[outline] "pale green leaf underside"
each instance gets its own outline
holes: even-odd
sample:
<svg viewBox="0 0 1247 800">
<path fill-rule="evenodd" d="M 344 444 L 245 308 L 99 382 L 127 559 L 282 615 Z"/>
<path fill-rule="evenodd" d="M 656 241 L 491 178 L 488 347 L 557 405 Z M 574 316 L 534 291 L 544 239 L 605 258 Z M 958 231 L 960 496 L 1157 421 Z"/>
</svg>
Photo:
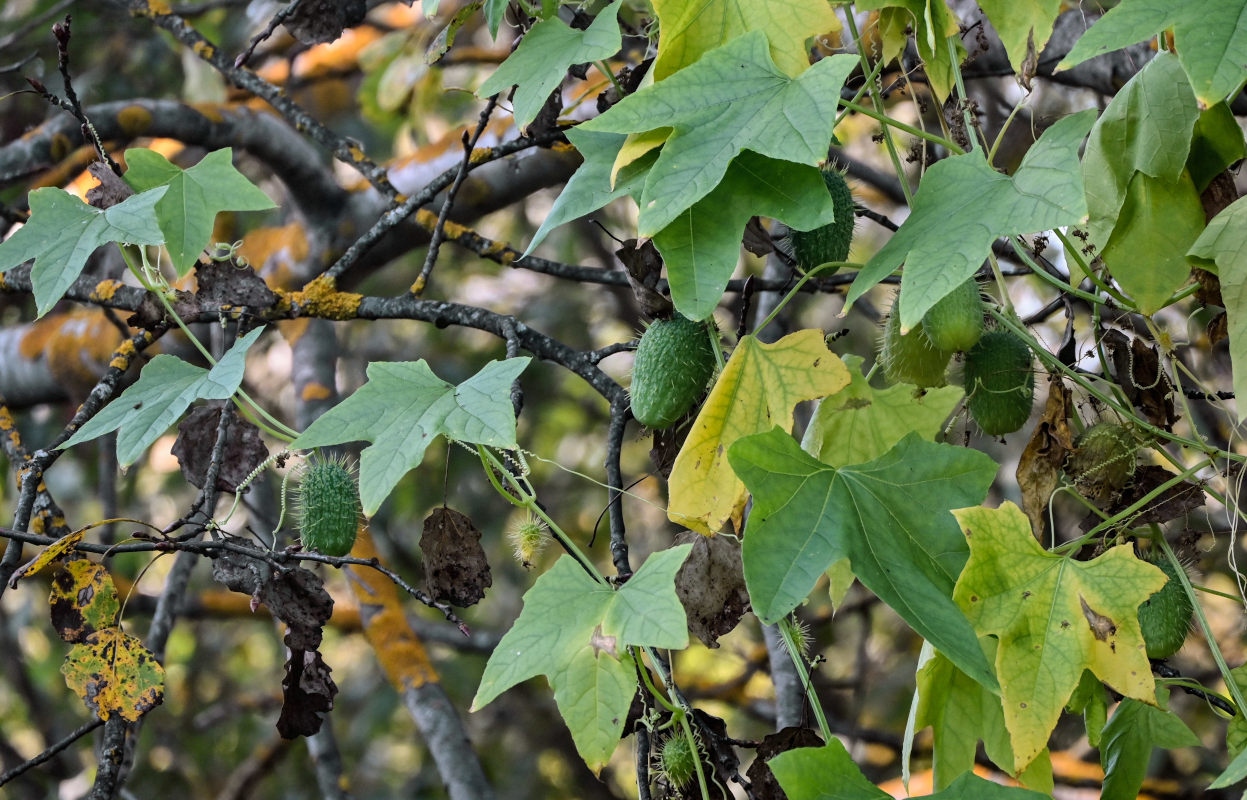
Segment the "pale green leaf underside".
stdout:
<svg viewBox="0 0 1247 800">
<path fill-rule="evenodd" d="M 850 288 L 846 302 L 851 303 L 904 263 L 901 298 L 901 324 L 907 329 L 918 323 L 928 309 L 967 279 L 983 264 L 996 237 L 1037 232 L 1076 223 L 1087 213 L 1078 159 L 1079 145 L 1094 121 L 1095 111 L 1087 110 L 1064 118 L 1047 130 L 1029 151 L 1013 177 L 1000 174 L 988 165 L 980 150 L 945 159 L 928 170 L 915 197 L 912 212 L 892 238 L 868 262 Z"/>
<path fill-rule="evenodd" d="M 241 383 L 245 367 L 245 353 L 264 330 L 259 327 L 237 341 L 211 370 L 192 365 L 168 354 L 157 355 L 143 369 L 138 380 L 85 424 L 58 449 L 65 449 L 117 430 L 117 455 L 119 463 L 124 466 L 131 464 L 198 399 L 221 400 L 230 398 Z"/>
<path fill-rule="evenodd" d="M 618 0 L 599 13 L 586 30 L 575 30 L 556 17 L 539 22 L 532 27 L 516 49 L 477 90 L 477 96 L 487 97 L 517 85 L 514 97 L 514 115 L 517 125 L 522 128 L 534 119 L 553 90 L 559 86 L 571 65 L 609 58 L 620 50 L 621 40 L 617 17 L 621 4 Z"/>
<path fill-rule="evenodd" d="M 515 415 L 510 399 L 511 384 L 529 363 L 528 356 L 491 362 L 457 387 L 438 378 L 425 362 L 373 362 L 367 368 L 368 383 L 316 420 L 290 446 L 303 449 L 360 441 L 372 442 L 360 455 L 360 493 L 364 514 L 373 515 L 404 474 L 420 464 L 427 448 L 439 434 L 461 442 L 515 449 Z"/>
<path fill-rule="evenodd" d="M 1052 27 L 1062 7 L 1062 0 L 979 0 L 979 5 L 999 35 L 1008 55 L 1010 63 L 1016 71 L 1020 71 L 1028 52 L 1028 41 L 1032 41 L 1035 54 L 1041 53 L 1052 32 Z"/>
<path fill-rule="evenodd" d="M 29 194 L 30 217 L 28 222 L 0 246 L 0 273 L 33 258 L 35 262 L 30 274 L 39 316 L 43 315 L 60 299 L 81 273 L 87 259 L 99 246 L 111 242 L 138 244 L 160 244 L 164 240 L 153 209 L 166 191 L 160 188 L 132 196 L 106 210 L 96 209 L 62 189 L 49 187 L 34 190 Z"/>
<path fill-rule="evenodd" d="M 1247 398 L 1247 198 L 1240 198 L 1213 218 L 1191 248 L 1188 254 L 1203 266 L 1219 275 L 1222 295 L 1226 308 L 1234 392 L 1238 396 Z M 1238 404 L 1238 420 L 1247 419 L 1247 402 Z"/>
</svg>

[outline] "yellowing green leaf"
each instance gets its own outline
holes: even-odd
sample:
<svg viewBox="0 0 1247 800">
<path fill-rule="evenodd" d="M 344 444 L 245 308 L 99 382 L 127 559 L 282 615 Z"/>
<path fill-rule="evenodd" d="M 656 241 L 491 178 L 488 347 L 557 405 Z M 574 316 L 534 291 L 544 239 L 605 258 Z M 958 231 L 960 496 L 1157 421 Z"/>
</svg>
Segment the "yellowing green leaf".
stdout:
<svg viewBox="0 0 1247 800">
<path fill-rule="evenodd" d="M 61 668 L 69 688 L 82 697 L 88 708 L 96 712 L 105 721 L 115 714 L 130 722 L 136 721 L 145 713 L 161 703 L 163 698 L 164 670 L 153 654 L 138 639 L 114 627 L 97 631 L 72 648 Z"/>
<path fill-rule="evenodd" d="M 941 102 L 948 97 L 955 83 L 952 57 L 948 39 L 960 33 L 957 19 L 943 0 L 859 0 L 855 6 L 860 10 L 878 10 L 880 34 L 883 44 L 883 59 L 885 63 L 893 60 L 903 51 L 912 30 L 920 56 L 925 65 L 932 90 Z M 965 50 L 959 39 L 954 39 L 952 46 L 958 62 L 965 56 Z"/>
<path fill-rule="evenodd" d="M 10 580 L 11 585 L 21 578 L 36 574 L 52 563 L 63 558 L 67 554 L 75 549 L 85 536 L 87 528 L 83 528 L 65 535 L 51 544 L 29 562 L 16 570 Z"/>
<path fill-rule="evenodd" d="M 851 384 L 832 399 L 821 401 L 803 438 L 802 447 L 821 461 L 835 467 L 864 463 L 882 456 L 910 432 L 917 432 L 926 441 L 933 441 L 964 393 L 959 387 L 950 386 L 929 390 L 919 396 L 915 385 L 897 384 L 884 389 L 876 389 L 867 382 L 860 369 L 864 359 L 856 355 L 845 355 L 843 359 L 851 376 Z"/>
<path fill-rule="evenodd" d="M 998 509 L 968 508 L 953 511 L 969 541 L 970 557 L 954 589 L 954 599 L 980 634 L 999 638 L 995 667 L 1001 685 L 1005 722 L 1011 737 L 1016 760 L 1015 769 L 1023 769 L 1043 750 L 1061 712 L 1079 683 L 1083 669 L 1089 669 L 1120 694 L 1153 704 L 1155 688 L 1137 618 L 1138 605 L 1165 584 L 1163 572 L 1135 558 L 1129 545 L 1119 545 L 1091 561 L 1077 561 L 1045 552 L 1036 541 L 1025 513 L 1010 502 Z"/>
<path fill-rule="evenodd" d="M 808 38 L 840 30 L 841 24 L 827 0 L 706 0 L 700 3 L 683 0 L 653 0 L 654 9 L 660 21 L 661 32 L 658 53 L 652 68 L 657 79 L 661 80 L 698 60 L 704 54 L 751 30 L 761 30 L 766 33 L 774 63 L 788 75 L 795 77 L 810 65 L 806 42 Z"/>
<path fill-rule="evenodd" d="M 1053 25 L 1062 7 L 1062 0 L 979 0 L 979 5 L 998 33 L 1014 69 L 1019 73 L 1031 47 L 1036 55 L 1042 51 L 1052 32 Z"/>
<path fill-rule="evenodd" d="M 53 627 L 64 641 L 73 643 L 82 642 L 90 635 L 102 629 L 114 627 L 118 624 L 120 607 L 116 588 L 107 570 L 101 566 L 85 559 L 77 559 L 66 563 L 53 574 L 49 604 Z"/>
<path fill-rule="evenodd" d="M 776 424 L 790 432 L 793 422 L 793 407 L 799 402 L 835 394 L 850 383 L 850 375 L 842 362 L 826 348 L 822 331 L 806 330 L 793 333 L 773 343 L 760 343 L 753 335 L 742 338 L 703 406 L 673 466 L 669 484 L 670 496 L 668 514 L 670 520 L 706 535 L 716 534 L 729 519 L 738 526 L 746 497 L 745 487 L 728 463 L 727 450 L 733 442 L 745 436 L 768 431 Z"/>
</svg>

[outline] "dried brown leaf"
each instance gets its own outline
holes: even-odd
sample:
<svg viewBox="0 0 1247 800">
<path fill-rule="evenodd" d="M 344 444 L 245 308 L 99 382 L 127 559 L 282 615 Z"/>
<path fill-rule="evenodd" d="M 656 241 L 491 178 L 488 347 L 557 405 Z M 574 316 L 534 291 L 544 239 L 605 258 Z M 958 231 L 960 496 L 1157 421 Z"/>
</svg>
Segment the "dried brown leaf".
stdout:
<svg viewBox="0 0 1247 800">
<path fill-rule="evenodd" d="M 444 506 L 433 510 L 425 520 L 420 545 L 425 564 L 427 591 L 438 601 L 461 607 L 468 607 L 478 602 L 492 584 L 492 575 L 485 553 L 480 543 L 481 533 L 466 515 Z"/>
<path fill-rule="evenodd" d="M 1037 535 L 1043 535 L 1047 519 L 1047 505 L 1060 480 L 1061 467 L 1069 451 L 1073 449 L 1072 435 L 1069 425 L 1071 402 L 1070 392 L 1061 379 L 1054 376 L 1050 379 L 1048 397 L 1045 410 L 1019 460 L 1016 476 L 1022 495 L 1022 506 Z"/>
<path fill-rule="evenodd" d="M 692 533 L 685 533 L 680 540 L 692 543 L 693 547 L 676 576 L 675 590 L 687 614 L 689 630 L 708 647 L 718 648 L 718 638 L 733 630 L 750 606 L 744 578 L 739 540 L 725 536 L 707 537 Z"/>
</svg>

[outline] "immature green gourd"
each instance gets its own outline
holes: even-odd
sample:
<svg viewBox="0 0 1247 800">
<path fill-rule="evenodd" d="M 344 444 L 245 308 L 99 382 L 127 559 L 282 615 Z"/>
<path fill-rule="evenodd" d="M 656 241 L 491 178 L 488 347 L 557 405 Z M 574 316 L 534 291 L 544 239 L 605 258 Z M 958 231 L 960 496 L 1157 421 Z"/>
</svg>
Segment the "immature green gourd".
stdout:
<svg viewBox="0 0 1247 800">
<path fill-rule="evenodd" d="M 1004 330 L 986 332 L 965 357 L 964 385 L 969 413 L 985 434 L 996 436 L 1014 432 L 1025 424 L 1032 410 L 1034 391 L 1034 376 L 1032 372 L 1032 355 L 1026 344 L 1012 333 Z"/>
<path fill-rule="evenodd" d="M 695 763 L 699 755 L 689 741 L 687 737 L 675 731 L 661 742 L 658 750 L 659 760 L 657 772 L 663 778 L 675 789 L 681 789 L 690 784 L 695 776 Z"/>
<path fill-rule="evenodd" d="M 977 282 L 972 278 L 962 283 L 928 310 L 923 318 L 922 323 L 931 342 L 940 349 L 958 352 L 968 352 L 980 339 L 984 331 L 983 305 Z"/>
<path fill-rule="evenodd" d="M 952 355 L 952 351 L 941 349 L 931 342 L 921 322 L 916 325 L 906 334 L 901 334 L 899 299 L 899 292 L 885 323 L 880 354 L 880 359 L 884 374 L 890 383 L 910 383 L 922 388 L 941 386 L 945 383 L 945 370 Z"/>
<path fill-rule="evenodd" d="M 1177 568 L 1163 553 L 1152 551 L 1145 560 L 1164 571 L 1168 579 L 1164 586 L 1140 605 L 1138 611 L 1138 618 L 1148 657 L 1155 659 L 1170 657 L 1180 649 L 1190 630 L 1194 611 L 1190 598 L 1184 589 L 1177 574 Z"/>
<path fill-rule="evenodd" d="M 358 486 L 354 472 L 344 458 L 326 458 L 314 455 L 306 464 L 297 490 L 295 510 L 303 549 L 317 551 L 325 555 L 337 557 L 348 555 L 354 544 L 360 517 L 360 502 Z"/>
<path fill-rule="evenodd" d="M 636 352 L 630 393 L 633 416 L 644 425 L 656 429 L 665 429 L 684 416 L 701 396 L 714 372 L 716 363 L 709 326 L 703 322 L 696 322 L 676 313 L 671 319 L 654 321 L 644 332 Z"/>
<path fill-rule="evenodd" d="M 1067 460 L 1066 470 L 1086 495 L 1094 497 L 1108 495 L 1123 488 L 1134 473 L 1138 448 L 1130 431 L 1122 425 L 1108 422 L 1100 422 L 1086 429 L 1074 441 L 1075 448 Z"/>
<path fill-rule="evenodd" d="M 855 224 L 853 196 L 843 173 L 831 166 L 822 168 L 823 179 L 832 198 L 835 217 L 832 223 L 807 231 L 792 230 L 789 235 L 794 257 L 801 269 L 807 272 L 823 263 L 846 261 L 850 250 Z M 831 269 L 819 274 L 824 276 L 832 274 L 835 270 Z"/>
</svg>

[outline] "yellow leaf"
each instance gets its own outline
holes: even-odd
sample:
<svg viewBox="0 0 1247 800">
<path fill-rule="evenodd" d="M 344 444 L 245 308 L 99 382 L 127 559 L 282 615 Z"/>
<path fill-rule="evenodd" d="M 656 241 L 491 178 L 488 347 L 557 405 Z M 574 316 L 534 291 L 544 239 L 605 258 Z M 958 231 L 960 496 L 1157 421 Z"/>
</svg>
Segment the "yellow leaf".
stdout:
<svg viewBox="0 0 1247 800">
<path fill-rule="evenodd" d="M 50 564 L 61 559 L 81 542 L 88 528 L 84 528 L 68 534 L 50 545 L 41 553 L 25 565 L 17 570 L 10 580 L 10 585 L 14 585 L 21 578 L 36 574 Z"/>
<path fill-rule="evenodd" d="M 117 590 L 107 570 L 101 566 L 85 559 L 77 559 L 66 563 L 54 573 L 49 602 L 53 627 L 64 641 L 75 643 L 83 642 L 91 634 L 99 630 L 117 626 L 120 609 Z"/>
<path fill-rule="evenodd" d="M 682 0 L 652 0 L 661 28 L 659 51 L 653 66 L 655 78 L 660 80 L 696 61 L 705 53 L 749 31 L 763 29 L 769 41 L 771 54 L 777 66 L 791 77 L 795 77 L 809 67 L 809 52 L 805 43 L 809 38 L 840 30 L 841 24 L 827 0 L 704 0 L 697 2 Z"/>
<path fill-rule="evenodd" d="M 773 343 L 760 343 L 752 336 L 743 337 L 698 415 L 675 462 L 669 482 L 670 499 L 668 513 L 670 520 L 706 535 L 714 535 L 730 518 L 738 527 L 747 491 L 728 463 L 727 450 L 738 438 L 768 431 L 777 424 L 791 431 L 793 407 L 799 402 L 834 394 L 849 384 L 850 376 L 842 361 L 827 349 L 822 331 L 806 330 L 793 333 Z"/>
<path fill-rule="evenodd" d="M 131 723 L 163 701 L 164 670 L 153 654 L 137 639 L 113 627 L 97 631 L 72 648 L 61 668 L 69 688 L 82 697 L 88 708 L 94 710 L 103 721 L 115 713 Z"/>
<path fill-rule="evenodd" d="M 610 184 L 613 190 L 618 172 L 651 151 L 665 143 L 673 130 L 669 127 L 664 127 L 649 132 L 629 134 L 617 155 L 611 171 Z"/>
</svg>

